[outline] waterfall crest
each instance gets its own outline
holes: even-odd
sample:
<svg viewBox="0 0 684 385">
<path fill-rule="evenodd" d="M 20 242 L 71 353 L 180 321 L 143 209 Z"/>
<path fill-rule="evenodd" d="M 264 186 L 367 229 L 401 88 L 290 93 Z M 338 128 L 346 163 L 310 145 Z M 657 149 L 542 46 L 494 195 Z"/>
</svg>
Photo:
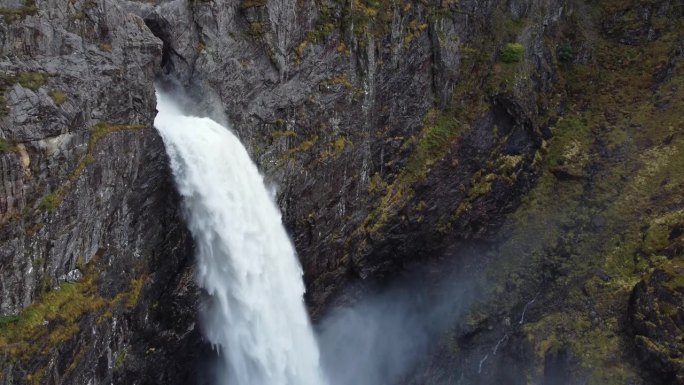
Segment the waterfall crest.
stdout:
<svg viewBox="0 0 684 385">
<path fill-rule="evenodd" d="M 301 268 L 293 246 L 282 224 L 280 212 L 265 187 L 262 177 L 237 137 L 226 128 L 208 118 L 185 116 L 165 95 L 158 93 L 155 124 L 165 144 L 178 190 L 182 196 L 186 220 L 195 241 L 199 284 L 211 296 L 201 315 L 205 336 L 221 353 L 220 385 L 321 385 L 325 383 L 319 365 L 319 352 L 303 301 L 304 288 Z"/>
</svg>

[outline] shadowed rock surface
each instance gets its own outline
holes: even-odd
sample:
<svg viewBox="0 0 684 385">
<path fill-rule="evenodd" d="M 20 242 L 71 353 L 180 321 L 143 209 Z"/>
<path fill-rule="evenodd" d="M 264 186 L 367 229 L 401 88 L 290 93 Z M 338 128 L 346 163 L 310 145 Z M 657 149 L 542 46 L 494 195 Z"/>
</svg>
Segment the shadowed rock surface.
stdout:
<svg viewBox="0 0 684 385">
<path fill-rule="evenodd" d="M 196 114 L 231 123 L 272 185 L 304 267 L 308 304 L 315 319 L 333 307 L 357 301 L 416 263 L 435 263 L 481 270 L 481 301 L 449 329 L 422 361 L 407 370 L 405 383 L 669 384 L 681 380 L 680 315 L 660 309 L 683 305 L 675 287 L 682 258 L 684 141 L 681 114 L 684 103 L 682 6 L 670 1 L 615 0 L 405 1 L 260 0 L 218 1 L 11 0 L 0 5 L 0 309 L 0 383 L 60 383 L 185 384 L 197 382 L 195 357 L 211 357 L 194 322 L 199 295 L 193 281 L 191 240 L 183 226 L 161 141 L 151 126 L 155 111 L 153 80 L 185 92 Z M 60 282 L 77 268 L 84 274 L 79 283 Z"/>
</svg>

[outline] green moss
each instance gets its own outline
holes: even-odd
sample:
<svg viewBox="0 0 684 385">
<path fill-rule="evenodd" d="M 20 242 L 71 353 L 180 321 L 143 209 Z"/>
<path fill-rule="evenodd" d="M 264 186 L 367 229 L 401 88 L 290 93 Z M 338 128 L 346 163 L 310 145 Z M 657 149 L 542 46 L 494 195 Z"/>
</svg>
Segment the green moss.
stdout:
<svg viewBox="0 0 684 385">
<path fill-rule="evenodd" d="M 109 134 L 122 131 L 144 129 L 145 125 L 114 125 L 101 122 L 93 126 L 90 131 L 90 136 L 86 152 L 72 172 L 69 176 L 66 182 L 58 187 L 53 191 L 44 196 L 40 201 L 38 208 L 45 211 L 54 212 L 61 204 L 64 198 L 71 188 L 88 166 L 95 161 L 95 152 L 96 146 L 100 139 Z"/>
<path fill-rule="evenodd" d="M 140 294 L 145 283 L 145 277 L 140 277 L 132 280 L 127 294 L 126 306 L 128 309 L 132 309 L 138 304 Z"/>
<path fill-rule="evenodd" d="M 61 203 L 64 194 L 58 189 L 48 194 L 42 198 L 39 205 L 39 209 L 45 211 L 53 212 L 58 208 Z"/>
<path fill-rule="evenodd" d="M 582 176 L 589 160 L 589 156 L 588 151 L 592 138 L 586 125 L 576 116 L 569 115 L 559 120 L 555 127 L 552 130 L 554 135 L 549 145 L 546 159 L 551 170 L 561 170 L 567 174 L 577 177 Z"/>
<path fill-rule="evenodd" d="M 318 159 L 322 161 L 325 161 L 332 158 L 336 158 L 338 156 L 348 147 L 352 145 L 352 142 L 345 136 L 338 136 L 337 138 L 328 144 L 324 150 L 320 153 Z"/>
<path fill-rule="evenodd" d="M 663 286 L 673 291 L 681 292 L 684 287 L 684 260 L 679 259 L 671 260 L 665 259 L 663 264 L 658 267 L 663 270 L 671 277 L 669 280 L 663 283 Z M 675 314 L 677 309 L 673 309 Z"/>
<path fill-rule="evenodd" d="M 337 138 L 336 138 L 332 145 L 334 152 L 334 154 L 338 154 L 342 152 L 347 146 L 352 144 L 350 140 L 348 140 L 345 136 L 341 136 Z"/>
<path fill-rule="evenodd" d="M 565 116 L 552 126 L 553 136 L 536 162 L 542 168 L 542 174 L 533 190 L 524 197 L 521 205 L 508 221 L 502 233 L 509 235 L 495 253 L 496 261 L 487 272 L 491 286 L 497 288 L 497 309 L 540 284 L 549 299 L 544 311 L 551 313 L 539 320 L 531 319 L 525 329 L 537 353 L 538 370 L 543 370 L 544 355 L 561 346 L 569 349 L 592 374 L 590 384 L 623 384 L 638 376 L 626 352 L 631 341 L 621 339 L 624 332 L 619 322 L 626 309 L 633 286 L 657 267 L 674 277 L 667 284 L 681 288 L 681 274 L 676 275 L 679 258 L 673 251 L 680 250 L 681 238 L 676 236 L 682 204 L 681 193 L 684 180 L 684 141 L 679 130 L 684 99 L 671 87 L 680 87 L 684 82 L 679 63 L 671 80 L 665 81 L 653 95 L 653 70 L 662 66 L 678 40 L 663 28 L 663 37 L 648 44 L 629 46 L 595 35 L 590 48 L 595 62 L 561 67 L 561 73 L 567 97 Z M 555 46 L 559 61 L 575 61 L 563 45 Z M 669 100 L 666 108 L 654 106 L 653 98 Z"/>
<path fill-rule="evenodd" d="M 387 184 L 378 173 L 375 173 L 370 179 L 368 188 L 368 192 L 370 193 L 374 193 L 378 192 L 380 193 L 384 192 L 387 187 Z"/>
<path fill-rule="evenodd" d="M 522 61 L 524 54 L 524 47 L 519 43 L 507 43 L 502 50 L 501 55 L 501 61 L 505 63 L 517 63 Z"/>
<path fill-rule="evenodd" d="M 524 159 L 523 155 L 505 155 L 499 158 L 499 170 L 505 174 L 509 174 L 516 171 L 519 167 Z"/>
<path fill-rule="evenodd" d="M 290 159 L 296 155 L 300 153 L 307 152 L 317 143 L 318 139 L 318 135 L 313 136 L 308 139 L 301 142 L 295 147 L 290 149 L 283 155 L 283 159 Z"/>
<path fill-rule="evenodd" d="M 353 85 L 349 79 L 346 74 L 342 74 L 330 79 L 324 80 L 319 83 L 321 87 L 325 87 L 328 88 L 336 85 L 340 85 L 349 91 L 353 91 L 355 87 Z"/>
<path fill-rule="evenodd" d="M 264 38 L 265 31 L 263 23 L 259 22 L 251 22 L 248 27 L 246 33 L 247 36 L 253 39 L 260 41 Z"/>
<path fill-rule="evenodd" d="M 684 228 L 684 210 L 679 210 L 677 211 L 673 211 L 652 220 L 646 232 L 643 245 L 643 251 L 649 254 L 657 254 L 663 252 L 671 243 L 676 242 L 675 237 L 670 237 L 676 227 L 680 229 Z"/>
<path fill-rule="evenodd" d="M 402 173 L 406 182 L 411 183 L 424 178 L 434 164 L 448 153 L 451 142 L 462 132 L 463 126 L 456 117 L 456 113 L 452 111 L 441 112 L 432 110 L 427 113 L 424 126 L 417 138 L 416 149 L 410 157 L 405 168 Z"/>
<path fill-rule="evenodd" d="M 276 140 L 284 138 L 290 138 L 297 137 L 297 133 L 295 131 L 289 130 L 276 130 L 278 131 L 273 131 L 272 130 L 271 135 L 274 140 Z M 284 122 L 279 124 L 280 123 L 276 122 L 276 125 L 280 126 L 284 126 Z"/>
<path fill-rule="evenodd" d="M 114 371 L 118 371 L 124 368 L 125 359 L 127 354 L 126 350 L 123 350 L 117 353 L 114 365 Z"/>
<path fill-rule="evenodd" d="M 414 145 L 414 150 L 409 157 L 406 165 L 392 183 L 386 188 L 386 192 L 375 209 L 365 218 L 360 228 L 372 235 L 377 235 L 389 219 L 414 196 L 412 185 L 424 179 L 431 170 L 435 163 L 444 158 L 448 153 L 454 140 L 463 132 L 464 127 L 456 117 L 457 112 L 451 110 L 442 112 L 435 110 L 431 110 L 426 115 L 423 128 L 418 135 L 409 140 L 408 145 Z"/>
<path fill-rule="evenodd" d="M 468 191 L 468 194 L 466 198 L 466 202 L 472 202 L 478 198 L 490 192 L 493 181 L 497 180 L 497 175 L 492 173 L 484 174 L 481 172 L 477 172 L 473 177 L 471 183 L 471 187 Z"/>
<path fill-rule="evenodd" d="M 668 238 L 669 234 L 669 230 L 667 226 L 662 224 L 652 224 L 646 232 L 646 236 L 644 240 L 644 251 L 649 254 L 653 254 L 661 252 L 670 244 Z"/>
<path fill-rule="evenodd" d="M 17 357 L 25 357 L 30 354 L 46 352 L 53 347 L 70 339 L 80 330 L 78 322 L 84 315 L 102 308 L 106 305 L 106 301 L 97 295 L 95 272 L 91 270 L 86 273 L 82 282 L 73 284 L 65 283 L 58 288 L 45 294 L 36 302 L 23 310 L 15 321 L 0 330 L 0 347 L 11 355 Z"/>
<path fill-rule="evenodd" d="M 377 206 L 364 220 L 360 227 L 372 237 L 376 237 L 380 235 L 380 231 L 385 225 L 390 218 L 414 196 L 414 191 L 410 186 L 402 184 L 396 184 L 396 182 L 388 187 L 387 192 L 381 199 Z"/>
<path fill-rule="evenodd" d="M 3 118 L 9 114 L 9 110 L 6 104 L 6 99 L 4 95 L 4 90 L 0 89 L 0 118 Z"/>
<path fill-rule="evenodd" d="M 5 91 L 15 84 L 19 84 L 23 87 L 36 91 L 47 82 L 48 77 L 46 74 L 34 72 L 19 72 L 21 73 L 14 74 L 4 73 L 0 74 L 0 118 L 8 115 L 9 111 L 6 105 Z"/>
<path fill-rule="evenodd" d="M 45 355 L 50 353 L 53 349 L 74 338 L 81 330 L 81 320 L 87 317 L 94 317 L 99 321 L 110 317 L 116 309 L 131 310 L 136 306 L 145 283 L 145 276 L 136 277 L 132 279 L 127 290 L 118 294 L 112 299 L 103 298 L 98 291 L 99 269 L 96 256 L 90 263 L 83 267 L 83 279 L 77 283 L 64 283 L 57 288 L 44 293 L 32 304 L 21 311 L 19 315 L 0 318 L 0 350 L 7 354 L 14 360 L 29 360 L 36 355 Z M 73 366 L 79 359 L 78 355 L 82 353 L 82 349 L 73 358 Z"/>
<path fill-rule="evenodd" d="M 556 50 L 556 54 L 558 61 L 565 64 L 570 63 L 574 61 L 575 55 L 572 45 L 569 41 L 565 41 L 557 46 Z"/>
<path fill-rule="evenodd" d="M 593 385 L 616 384 L 624 384 L 629 378 L 633 378 L 636 374 L 634 370 L 621 366 L 618 360 L 623 350 L 622 342 L 617 333 L 619 329 L 617 322 L 612 320 L 599 324 L 592 323 L 583 313 L 571 311 L 552 313 L 535 322 L 525 324 L 522 329 L 528 340 L 535 348 L 537 362 L 544 363 L 546 355 L 553 354 L 562 348 L 570 350 L 572 356 L 577 358 L 581 366 L 592 371 L 589 383 Z"/>
<path fill-rule="evenodd" d="M 245 9 L 253 8 L 258 7 L 262 7 L 266 6 L 267 2 L 267 0 L 241 0 L 240 3 L 240 8 Z"/>
<path fill-rule="evenodd" d="M 23 5 L 19 7 L 15 8 L 4 7 L 0 7 L 0 15 L 9 23 L 20 20 L 30 15 L 33 15 L 37 13 L 38 9 L 35 3 L 35 0 L 24 0 Z"/>
<path fill-rule="evenodd" d="M 86 266 L 85 259 L 86 258 L 82 255 L 79 255 L 76 259 L 75 264 L 74 264 L 76 268 L 80 270 L 84 270 Z"/>
<path fill-rule="evenodd" d="M 48 75 L 38 72 L 20 72 L 13 75 L 7 74 L 0 74 L 0 91 L 5 92 L 8 88 L 14 84 L 18 84 L 33 91 L 36 91 L 47 82 Z"/>
<path fill-rule="evenodd" d="M 427 29 L 428 25 L 427 23 L 420 23 L 415 19 L 409 22 L 407 26 L 406 33 L 404 37 L 404 48 L 408 49 L 410 46 L 413 40 L 423 33 Z"/>
<path fill-rule="evenodd" d="M 57 89 L 54 89 L 50 91 L 49 95 L 57 105 L 59 105 L 63 104 L 66 100 L 66 95 L 61 91 Z"/>
<path fill-rule="evenodd" d="M 308 31 L 304 39 L 294 48 L 295 58 L 295 62 L 299 63 L 307 46 L 314 43 L 320 43 L 324 42 L 333 34 L 334 30 L 338 27 L 337 20 L 334 19 L 331 14 L 331 9 L 323 4 L 321 4 L 320 13 L 312 29 Z M 343 42 L 341 42 L 342 46 L 345 47 Z"/>
<path fill-rule="evenodd" d="M 22 72 L 13 76 L 10 81 L 12 81 L 19 84 L 23 87 L 36 91 L 47 82 L 48 77 L 45 73 L 31 72 Z"/>
<path fill-rule="evenodd" d="M 522 33 L 525 28 L 530 24 L 530 21 L 522 18 L 518 19 L 514 19 L 509 16 L 511 15 L 504 15 L 503 29 L 507 36 L 508 37 L 516 37 Z"/>
<path fill-rule="evenodd" d="M 206 44 L 201 38 L 198 42 L 196 49 L 196 52 L 199 53 L 203 52 L 206 48 Z"/>
<path fill-rule="evenodd" d="M 15 145 L 9 141 L 8 141 L 4 139 L 0 139 L 0 154 L 11 152 L 15 151 L 16 149 Z"/>
<path fill-rule="evenodd" d="M 81 345 L 77 352 L 73 357 L 71 360 L 71 362 L 66 370 L 64 374 L 64 377 L 73 372 L 82 360 L 86 353 L 86 347 L 85 345 Z"/>
<path fill-rule="evenodd" d="M 32 373 L 27 374 L 26 377 L 27 383 L 31 385 L 39 385 L 44 381 L 42 381 L 48 369 L 44 367 L 39 369 Z"/>
<path fill-rule="evenodd" d="M 4 328 L 19 321 L 19 319 L 20 319 L 18 315 L 8 315 L 4 316 L 0 316 L 0 329 Z"/>
</svg>

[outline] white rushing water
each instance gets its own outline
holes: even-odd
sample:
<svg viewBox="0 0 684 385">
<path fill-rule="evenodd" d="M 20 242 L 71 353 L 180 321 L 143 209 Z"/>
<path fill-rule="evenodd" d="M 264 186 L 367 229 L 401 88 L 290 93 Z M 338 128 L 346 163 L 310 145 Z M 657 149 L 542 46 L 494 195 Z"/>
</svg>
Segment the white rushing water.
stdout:
<svg viewBox="0 0 684 385">
<path fill-rule="evenodd" d="M 210 300 L 202 313 L 204 334 L 219 350 L 222 364 L 218 381 L 220 385 L 323 385 L 324 381 L 319 366 L 319 353 L 303 301 L 304 288 L 301 269 L 293 246 L 282 224 L 281 215 L 264 185 L 262 177 L 239 140 L 226 128 L 207 118 L 184 116 L 168 98 L 158 92 L 155 125 L 164 141 L 178 189 L 183 198 L 186 220 L 195 240 L 199 284 L 210 294 Z"/>
</svg>

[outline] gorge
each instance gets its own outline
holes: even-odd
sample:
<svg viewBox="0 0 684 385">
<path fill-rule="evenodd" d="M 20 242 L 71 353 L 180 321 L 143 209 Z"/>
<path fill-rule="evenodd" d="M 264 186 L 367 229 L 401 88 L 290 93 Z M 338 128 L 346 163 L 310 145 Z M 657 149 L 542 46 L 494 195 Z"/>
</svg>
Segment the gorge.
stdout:
<svg viewBox="0 0 684 385">
<path fill-rule="evenodd" d="M 283 213 L 277 242 L 254 242 L 260 246 L 282 245 L 294 263 L 277 271 L 303 272 L 303 282 L 274 291 L 290 300 L 299 317 L 269 323 L 274 329 L 310 320 L 331 385 L 370 384 L 650 384 L 684 384 L 683 346 L 684 312 L 684 94 L 684 9 L 679 2 L 663 0 L 457 0 L 243 0 L 237 1 L 196 0 L 2 0 L 0 12 L 0 384 L 210 384 L 216 381 L 207 374 L 224 359 L 211 344 L 234 337 L 208 334 L 202 325 L 211 323 L 211 292 L 244 299 L 243 307 L 270 307 L 238 292 L 240 280 L 230 279 L 211 289 L 202 268 L 203 252 L 220 238 L 202 239 L 189 208 L 220 212 L 193 200 L 174 181 L 174 157 L 155 128 L 157 86 L 161 92 L 182 96 L 183 113 L 230 127 L 262 174 L 269 196 L 255 208 Z M 303 347 L 291 360 L 311 362 L 315 354 L 308 331 L 287 326 Z M 227 176 L 232 163 L 221 159 L 213 171 Z M 239 224 L 227 219 L 216 226 L 229 229 Z M 216 138 L 204 146 L 221 146 Z"/>
</svg>

